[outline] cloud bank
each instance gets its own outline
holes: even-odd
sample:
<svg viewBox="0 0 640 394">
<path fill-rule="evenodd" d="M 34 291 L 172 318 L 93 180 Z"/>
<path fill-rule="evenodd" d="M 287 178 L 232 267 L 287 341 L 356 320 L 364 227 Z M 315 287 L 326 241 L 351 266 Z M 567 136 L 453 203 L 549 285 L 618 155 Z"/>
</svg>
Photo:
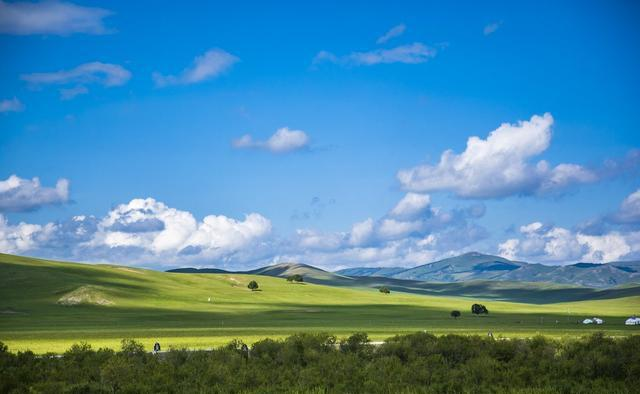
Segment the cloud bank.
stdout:
<svg viewBox="0 0 640 394">
<path fill-rule="evenodd" d="M 195 261 L 220 262 L 236 258 L 240 261 L 247 261 L 241 256 L 248 251 L 258 250 L 256 244 L 271 233 L 271 221 L 256 213 L 247 214 L 242 220 L 230 218 L 223 215 L 207 215 L 200 222 L 189 212 L 172 208 L 152 198 L 134 199 L 127 203 L 118 205 L 101 218 L 90 216 L 76 216 L 66 221 L 41 225 L 22 223 L 11 225 L 6 218 L 0 214 L 0 251 L 8 253 L 44 253 L 51 257 L 79 259 L 91 261 L 111 261 L 133 264 L 141 263 L 167 265 L 179 265 Z"/>
</svg>

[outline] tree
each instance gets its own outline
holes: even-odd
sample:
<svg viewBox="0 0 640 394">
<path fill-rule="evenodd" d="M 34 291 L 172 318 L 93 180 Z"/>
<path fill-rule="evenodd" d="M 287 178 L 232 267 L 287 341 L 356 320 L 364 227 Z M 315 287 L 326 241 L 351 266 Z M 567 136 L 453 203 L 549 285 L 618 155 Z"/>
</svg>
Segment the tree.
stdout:
<svg viewBox="0 0 640 394">
<path fill-rule="evenodd" d="M 451 310 L 450 316 L 454 318 L 455 319 L 456 319 L 461 316 L 461 312 L 457 310 L 453 310 L 452 312 Z"/>
<path fill-rule="evenodd" d="M 390 294 L 390 291 L 388 287 L 384 286 L 380 288 L 379 291 L 384 294 Z"/>
<path fill-rule="evenodd" d="M 295 275 L 288 276 L 287 279 L 288 282 L 296 282 L 300 283 L 304 281 L 304 279 L 302 275 L 298 274 L 293 274 Z"/>
<path fill-rule="evenodd" d="M 259 287 L 258 283 L 254 280 L 253 280 L 249 282 L 248 287 L 250 289 L 253 291 L 257 290 Z"/>
<path fill-rule="evenodd" d="M 488 314 L 489 312 L 487 308 L 484 305 L 480 304 L 473 304 L 471 308 L 471 312 L 476 315 L 484 314 Z"/>
</svg>

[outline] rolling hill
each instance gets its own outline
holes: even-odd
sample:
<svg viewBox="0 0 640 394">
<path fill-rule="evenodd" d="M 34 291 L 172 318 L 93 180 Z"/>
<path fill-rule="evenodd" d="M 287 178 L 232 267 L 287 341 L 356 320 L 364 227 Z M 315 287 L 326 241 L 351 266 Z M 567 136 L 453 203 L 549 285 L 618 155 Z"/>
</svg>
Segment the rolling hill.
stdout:
<svg viewBox="0 0 640 394">
<path fill-rule="evenodd" d="M 436 282 L 451 283 L 478 280 L 506 281 L 543 282 L 601 288 L 613 287 L 629 283 L 640 283 L 640 262 L 636 261 L 624 262 L 614 262 L 602 264 L 589 264 L 583 263 L 561 266 L 550 266 L 509 260 L 501 257 L 473 252 L 402 270 L 395 268 L 389 270 L 362 268 L 353 268 L 337 271 L 338 274 L 349 276 L 380 276 L 397 279 L 406 279 L 427 282 Z"/>
<path fill-rule="evenodd" d="M 60 352 L 81 341 L 100 347 L 118 348 L 121 338 L 134 338 L 148 346 L 159 340 L 164 348 L 177 347 L 205 348 L 226 343 L 235 337 L 250 342 L 267 337 L 279 338 L 296 332 L 323 331 L 343 337 L 357 331 L 366 331 L 375 339 L 383 339 L 392 335 L 425 330 L 438 334 L 451 333 L 485 334 L 489 329 L 497 335 L 528 336 L 538 333 L 555 336 L 580 335 L 603 329 L 612 335 L 626 335 L 636 332 L 636 328 L 623 326 L 624 318 L 639 312 L 640 298 L 635 287 L 577 302 L 533 303 L 498 301 L 479 295 L 487 289 L 487 284 L 470 285 L 458 293 L 469 297 L 450 296 L 454 290 L 433 288 L 421 294 L 394 292 L 386 295 L 366 286 L 373 286 L 374 282 L 349 286 L 332 286 L 309 283 L 293 284 L 276 275 L 285 275 L 290 272 L 311 271 L 317 276 L 308 280 L 345 282 L 344 277 L 298 265 L 281 265 L 259 274 L 222 273 L 212 274 L 171 273 L 114 265 L 68 263 L 0 254 L 0 340 L 14 350 L 30 349 L 40 353 L 49 351 Z M 480 301 L 492 312 L 486 317 L 472 317 L 468 311 L 472 303 Z M 603 317 L 608 325 L 596 327 L 578 325 L 576 321 L 588 316 Z M 535 288 L 538 297 L 553 293 L 556 288 Z M 259 291 L 250 291 L 246 286 L 253 279 L 261 285 Z M 453 319 L 448 315 L 453 309 L 462 311 L 462 319 Z M 531 288 L 508 289 L 508 291 L 533 292 Z M 406 286 L 406 281 L 393 279 Z"/>
</svg>

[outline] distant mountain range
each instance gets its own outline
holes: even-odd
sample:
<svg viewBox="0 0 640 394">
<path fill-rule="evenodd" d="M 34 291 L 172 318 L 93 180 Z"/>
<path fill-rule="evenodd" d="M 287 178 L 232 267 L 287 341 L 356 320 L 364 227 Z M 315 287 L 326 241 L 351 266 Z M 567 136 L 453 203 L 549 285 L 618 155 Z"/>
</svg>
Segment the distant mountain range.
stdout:
<svg viewBox="0 0 640 394">
<path fill-rule="evenodd" d="M 410 269 L 404 268 L 354 268 L 333 272 L 329 272 L 316 267 L 297 263 L 281 263 L 248 271 L 226 271 L 213 268 L 180 268 L 167 271 L 177 273 L 218 274 L 243 274 L 260 275 L 284 278 L 296 274 L 303 275 L 304 282 L 332 286 L 355 288 L 378 288 L 384 286 L 394 291 L 418 294 L 446 296 L 456 296 L 542 304 L 560 302 L 616 298 L 640 295 L 640 285 L 630 282 L 640 282 L 636 272 L 637 262 L 615 264 L 614 269 L 625 273 L 624 284 L 597 286 L 569 282 L 559 284 L 552 280 L 543 280 L 543 276 L 539 275 L 537 280 L 509 279 L 498 274 L 513 273 L 520 269 L 529 270 L 528 266 L 538 267 L 538 265 L 511 261 L 498 257 L 472 253 L 451 259 L 447 259 L 448 263 L 438 262 Z M 579 263 L 568 271 L 579 270 L 580 275 L 572 274 L 566 278 L 577 278 L 584 283 L 611 283 L 611 278 L 598 281 L 592 278 L 609 269 L 598 264 Z M 429 278 L 426 280 L 411 278 L 414 274 Z M 567 271 L 566 267 L 559 275 Z M 441 279 L 450 279 L 449 283 Z"/>
<path fill-rule="evenodd" d="M 510 260 L 497 256 L 488 255 L 473 252 L 410 268 L 349 268 L 335 272 L 338 274 L 351 277 L 372 276 L 419 281 L 453 283 L 477 280 L 538 282 L 544 282 L 601 288 L 612 287 L 628 283 L 640 282 L 640 261 L 614 262 L 601 264 L 583 263 L 561 266 L 551 266 Z"/>
<path fill-rule="evenodd" d="M 473 281 L 542 282 L 556 284 L 597 288 L 609 288 L 631 283 L 640 283 L 640 261 L 615 262 L 599 264 L 583 263 L 561 266 L 551 266 L 510 260 L 497 256 L 472 252 L 411 268 L 393 267 L 378 268 L 366 267 L 349 268 L 333 272 L 329 272 L 308 265 L 295 263 L 282 263 L 247 271 L 228 271 L 212 268 L 197 269 L 193 268 L 182 268 L 169 270 L 168 272 L 189 273 L 239 273 L 285 277 L 296 274 L 301 274 L 310 282 L 326 284 L 356 286 L 365 282 L 369 283 L 373 280 L 363 281 L 362 278 L 381 278 L 434 284 L 439 283 L 457 283 Z"/>
</svg>

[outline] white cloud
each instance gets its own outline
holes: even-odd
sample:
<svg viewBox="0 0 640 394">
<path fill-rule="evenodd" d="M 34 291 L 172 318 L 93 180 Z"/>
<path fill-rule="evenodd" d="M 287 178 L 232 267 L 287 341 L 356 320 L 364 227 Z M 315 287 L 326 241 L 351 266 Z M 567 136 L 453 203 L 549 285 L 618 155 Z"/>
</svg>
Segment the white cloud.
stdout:
<svg viewBox="0 0 640 394">
<path fill-rule="evenodd" d="M 377 39 L 376 43 L 379 44 L 383 44 L 387 42 L 393 38 L 398 37 L 402 35 L 406 29 L 406 27 L 404 24 L 400 24 L 395 26 L 388 31 L 382 36 Z"/>
<path fill-rule="evenodd" d="M 497 22 L 491 23 L 487 25 L 483 28 L 483 34 L 486 36 L 490 35 L 494 33 L 499 29 L 502 24 L 501 20 L 500 22 Z"/>
<path fill-rule="evenodd" d="M 608 262 L 617 260 L 631 252 L 632 250 L 624 236 L 617 232 L 612 232 L 607 234 L 598 236 L 578 234 L 576 237 L 578 242 L 587 246 L 588 250 L 585 254 L 582 259 L 586 261 L 599 262 Z"/>
<path fill-rule="evenodd" d="M 103 24 L 103 19 L 113 12 L 100 8 L 80 6 L 72 3 L 58 1 L 29 2 L 10 2 L 0 1 L 0 33 L 20 35 L 41 34 L 66 35 L 75 33 L 98 34 L 105 34 L 109 32 Z"/>
<path fill-rule="evenodd" d="M 19 112 L 24 110 L 24 106 L 22 102 L 21 102 L 15 97 L 11 99 L 8 99 L 0 100 L 0 113 L 11 112 Z"/>
<path fill-rule="evenodd" d="M 313 64 L 316 65 L 324 62 L 328 62 L 351 66 L 368 66 L 380 64 L 402 63 L 407 64 L 417 64 L 426 62 L 437 55 L 437 50 L 419 42 L 387 49 L 379 49 L 363 52 L 352 52 L 351 54 L 343 56 L 338 56 L 326 51 L 321 51 L 314 57 Z"/>
<path fill-rule="evenodd" d="M 173 85 L 184 85 L 198 83 L 215 78 L 231 68 L 234 64 L 238 62 L 239 58 L 221 49 L 212 49 L 195 58 L 192 65 L 184 70 L 178 75 L 163 75 L 157 72 L 152 75 L 152 76 L 157 87 L 163 87 Z"/>
<path fill-rule="evenodd" d="M 21 253 L 33 249 L 50 238 L 55 229 L 54 225 L 50 223 L 43 226 L 34 224 L 29 224 L 22 222 L 16 225 L 10 225 L 4 216 L 0 213 L 0 252 L 7 253 Z"/>
<path fill-rule="evenodd" d="M 411 193 L 407 193 L 397 204 L 391 211 L 392 216 L 400 218 L 414 218 L 424 213 L 428 208 L 431 202 L 430 196 L 425 194 Z"/>
<path fill-rule="evenodd" d="M 69 198 L 69 181 L 65 179 L 59 179 L 53 188 L 47 187 L 43 187 L 37 177 L 30 180 L 20 178 L 15 175 L 11 175 L 5 180 L 0 182 L 0 212 L 15 212 L 36 210 L 45 205 L 60 204 L 67 202 Z"/>
<path fill-rule="evenodd" d="M 535 115 L 528 121 L 521 121 L 516 124 L 503 124 L 484 139 L 474 136 L 469 138 L 464 152 L 457 154 L 450 150 L 444 151 L 437 165 L 422 165 L 398 172 L 397 176 L 404 189 L 417 192 L 450 191 L 460 197 L 471 198 L 493 198 L 514 195 L 545 194 L 557 192 L 575 184 L 594 182 L 599 178 L 596 174 L 576 164 L 561 164 L 553 168 L 545 161 L 540 161 L 533 165 L 529 160 L 542 153 L 550 146 L 553 117 L 547 113 L 542 116 Z"/>
<path fill-rule="evenodd" d="M 416 233 L 422 229 L 423 223 L 419 221 L 403 221 L 392 219 L 383 219 L 380 223 L 377 230 L 379 237 L 385 240 L 388 240 L 406 237 L 412 233 Z"/>
<path fill-rule="evenodd" d="M 640 223 L 640 189 L 630 194 L 630 195 L 625 198 L 621 204 L 619 209 L 612 217 L 615 222 L 620 223 Z"/>
<path fill-rule="evenodd" d="M 96 84 L 108 87 L 120 86 L 125 84 L 131 79 L 131 72 L 119 65 L 99 62 L 90 62 L 78 66 L 69 70 L 62 70 L 54 72 L 25 74 L 21 75 L 21 79 L 29 83 L 33 86 L 52 85 L 76 85 L 70 88 L 64 88 L 60 90 L 61 98 L 65 100 L 70 99 L 81 94 L 86 94 L 89 90 L 83 85 Z"/>
<path fill-rule="evenodd" d="M 487 237 L 486 229 L 469 222 L 471 219 L 478 218 L 484 214 L 484 207 L 474 206 L 470 208 L 447 211 L 431 207 L 429 195 L 409 194 L 403 197 L 389 213 L 377 221 L 371 218 L 353 224 L 349 232 L 333 232 L 325 233 L 307 229 L 297 231 L 296 244 L 285 251 L 279 250 L 275 251 L 282 260 L 291 259 L 321 266 L 335 268 L 338 263 L 342 266 L 348 266 L 365 264 L 382 266 L 399 265 L 410 266 L 427 263 L 437 256 L 449 256 Z"/>
<path fill-rule="evenodd" d="M 257 141 L 247 134 L 233 141 L 232 144 L 234 147 L 239 149 L 254 148 L 264 149 L 276 153 L 284 153 L 307 148 L 309 144 L 309 137 L 304 131 L 298 130 L 292 130 L 286 127 L 277 130 L 270 138 L 265 141 Z"/>
<path fill-rule="evenodd" d="M 53 258 L 89 261 L 109 261 L 122 264 L 163 266 L 210 265 L 231 269 L 239 269 L 266 264 L 272 261 L 292 260 L 332 268 L 344 265 L 400 265 L 411 266 L 431 261 L 436 257 L 449 256 L 463 250 L 484 237 L 482 229 L 468 222 L 478 216 L 470 209 L 448 211 L 429 207 L 418 217 L 410 219 L 386 215 L 377 221 L 370 218 L 354 224 L 348 232 L 323 232 L 311 229 L 298 229 L 291 238 L 279 238 L 272 233 L 271 221 L 256 213 L 246 214 L 242 220 L 220 215 L 209 215 L 198 221 L 190 212 L 172 208 L 152 198 L 134 200 L 116 206 L 101 218 L 85 215 L 77 215 L 66 221 L 39 225 L 23 223 L 12 225 L 0 215 L 0 252 L 25 253 Z M 405 196 L 402 201 L 412 201 Z"/>
<path fill-rule="evenodd" d="M 349 240 L 349 244 L 356 246 L 361 246 L 366 244 L 371 241 L 374 234 L 374 221 L 371 217 L 363 221 L 353 224 L 352 228 L 350 232 Z"/>
<path fill-rule="evenodd" d="M 180 265 L 190 262 L 219 262 L 237 258 L 243 262 L 252 261 L 261 250 L 263 241 L 271 232 L 271 221 L 256 213 L 252 213 L 239 220 L 220 215 L 207 215 L 200 222 L 189 212 L 172 208 L 151 198 L 134 200 L 117 206 L 100 219 L 90 216 L 78 215 L 67 221 L 42 225 L 21 223 L 17 225 L 10 225 L 4 216 L 0 215 L 0 252 L 13 253 L 37 253 L 52 257 L 81 259 L 87 261 L 110 261 L 127 264 L 153 263 L 163 265 Z"/>
<path fill-rule="evenodd" d="M 97 231 L 88 244 L 93 247 L 105 246 L 109 248 L 130 247 L 138 248 L 154 256 L 176 256 L 183 252 L 193 255 L 219 257 L 238 251 L 270 233 L 271 225 L 269 220 L 256 213 L 247 214 L 242 221 L 219 215 L 208 215 L 199 223 L 191 213 L 172 208 L 151 198 L 146 199 L 135 199 L 126 204 L 122 204 L 113 209 L 99 224 Z"/>
<path fill-rule="evenodd" d="M 546 226 L 539 222 L 535 222 L 520 227 L 521 238 L 514 238 L 506 240 L 498 246 L 499 254 L 510 259 L 520 259 L 551 263 L 567 263 L 579 261 L 592 262 L 608 262 L 623 258 L 632 252 L 634 243 L 633 238 L 635 233 L 622 233 L 614 231 L 601 235 L 589 235 L 556 226 Z"/>
</svg>

